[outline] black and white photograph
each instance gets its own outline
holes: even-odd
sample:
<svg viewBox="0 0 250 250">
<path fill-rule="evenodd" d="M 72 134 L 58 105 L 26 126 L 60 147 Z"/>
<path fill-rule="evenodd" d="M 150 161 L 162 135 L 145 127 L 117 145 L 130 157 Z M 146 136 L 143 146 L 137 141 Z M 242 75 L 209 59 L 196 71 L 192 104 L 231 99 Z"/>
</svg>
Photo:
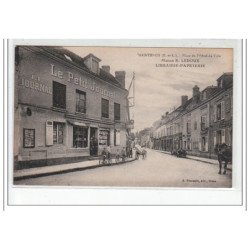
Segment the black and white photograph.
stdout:
<svg viewBox="0 0 250 250">
<path fill-rule="evenodd" d="M 234 48 L 227 45 L 223 48 L 223 40 L 220 47 L 170 46 L 69 46 L 61 41 L 62 45 L 14 45 L 14 104 L 13 185 L 20 186 L 136 187 L 191 188 L 233 188 L 233 175 L 238 171 L 233 164 L 234 134 L 234 89 L 241 85 L 234 73 Z"/>
</svg>

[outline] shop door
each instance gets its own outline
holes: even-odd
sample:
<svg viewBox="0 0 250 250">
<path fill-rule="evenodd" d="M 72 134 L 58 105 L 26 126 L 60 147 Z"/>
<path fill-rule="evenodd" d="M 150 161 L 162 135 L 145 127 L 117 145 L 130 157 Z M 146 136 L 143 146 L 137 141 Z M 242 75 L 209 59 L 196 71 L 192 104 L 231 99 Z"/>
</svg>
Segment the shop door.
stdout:
<svg viewBox="0 0 250 250">
<path fill-rule="evenodd" d="M 96 128 L 92 128 L 91 126 L 90 131 L 90 155 L 93 156 L 97 156 L 98 154 L 98 129 Z"/>
</svg>

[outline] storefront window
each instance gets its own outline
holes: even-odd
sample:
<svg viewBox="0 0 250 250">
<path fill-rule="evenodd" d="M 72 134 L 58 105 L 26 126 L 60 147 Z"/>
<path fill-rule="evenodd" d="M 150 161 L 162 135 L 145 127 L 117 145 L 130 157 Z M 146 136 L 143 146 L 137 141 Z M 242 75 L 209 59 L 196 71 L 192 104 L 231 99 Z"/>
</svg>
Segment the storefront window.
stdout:
<svg viewBox="0 0 250 250">
<path fill-rule="evenodd" d="M 86 93 L 82 91 L 78 90 L 76 90 L 76 112 L 85 113 L 86 113 Z"/>
<path fill-rule="evenodd" d="M 86 148 L 88 145 L 88 128 L 79 126 L 73 126 L 73 147 L 76 148 Z"/>
<path fill-rule="evenodd" d="M 102 117 L 107 118 L 109 118 L 109 100 L 107 100 L 103 98 L 102 99 Z"/>
<path fill-rule="evenodd" d="M 107 129 L 100 129 L 99 132 L 99 145 L 102 146 L 109 146 L 110 144 L 110 131 Z"/>
<path fill-rule="evenodd" d="M 64 125 L 63 123 L 53 122 L 53 144 L 63 144 L 64 129 Z"/>
</svg>

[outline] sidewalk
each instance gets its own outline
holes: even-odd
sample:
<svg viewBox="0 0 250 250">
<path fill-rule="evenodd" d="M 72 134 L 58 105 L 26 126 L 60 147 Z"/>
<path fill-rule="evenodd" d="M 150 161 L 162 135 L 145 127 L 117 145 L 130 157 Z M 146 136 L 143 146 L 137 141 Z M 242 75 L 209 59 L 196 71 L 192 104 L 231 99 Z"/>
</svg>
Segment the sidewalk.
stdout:
<svg viewBox="0 0 250 250">
<path fill-rule="evenodd" d="M 200 157 L 195 156 L 187 155 L 186 159 L 194 160 L 197 161 L 206 163 L 214 165 L 218 165 L 218 163 L 219 165 L 218 160 L 206 158 Z M 167 154 L 171 155 L 171 153 L 166 151 L 156 150 L 156 151 Z M 232 164 L 228 164 L 227 168 L 228 170 L 232 170 Z M 224 167 L 224 164 L 223 165 Z"/>
<path fill-rule="evenodd" d="M 33 168 L 19 170 L 15 170 L 14 173 L 14 181 L 22 180 L 25 179 L 42 177 L 52 175 L 67 173 L 72 172 L 79 171 L 96 168 L 105 166 L 109 165 L 105 165 L 99 164 L 99 159 L 96 160 L 93 160 L 85 161 L 74 163 L 65 164 L 48 166 Z M 129 162 L 131 162 L 135 160 L 135 158 L 128 158 L 124 161 L 126 162 L 113 163 L 113 161 L 111 166 L 116 165 L 123 164 Z"/>
</svg>

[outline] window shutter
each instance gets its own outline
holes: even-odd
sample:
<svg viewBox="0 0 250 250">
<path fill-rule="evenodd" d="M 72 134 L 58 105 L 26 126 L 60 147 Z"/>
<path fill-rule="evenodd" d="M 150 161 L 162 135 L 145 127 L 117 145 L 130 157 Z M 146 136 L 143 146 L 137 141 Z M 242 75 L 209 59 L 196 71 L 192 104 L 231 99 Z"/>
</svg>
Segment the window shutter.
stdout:
<svg viewBox="0 0 250 250">
<path fill-rule="evenodd" d="M 120 144 L 120 132 L 118 131 L 117 130 L 115 135 L 116 137 L 116 146 L 119 146 Z"/>
<path fill-rule="evenodd" d="M 221 131 L 222 143 L 225 143 L 225 129 L 222 129 Z"/>
<path fill-rule="evenodd" d="M 224 119 L 225 117 L 225 103 L 223 100 L 221 103 L 221 119 Z"/>
<path fill-rule="evenodd" d="M 46 146 L 52 146 L 53 144 L 53 122 L 51 121 L 47 121 L 46 124 Z"/>
</svg>

